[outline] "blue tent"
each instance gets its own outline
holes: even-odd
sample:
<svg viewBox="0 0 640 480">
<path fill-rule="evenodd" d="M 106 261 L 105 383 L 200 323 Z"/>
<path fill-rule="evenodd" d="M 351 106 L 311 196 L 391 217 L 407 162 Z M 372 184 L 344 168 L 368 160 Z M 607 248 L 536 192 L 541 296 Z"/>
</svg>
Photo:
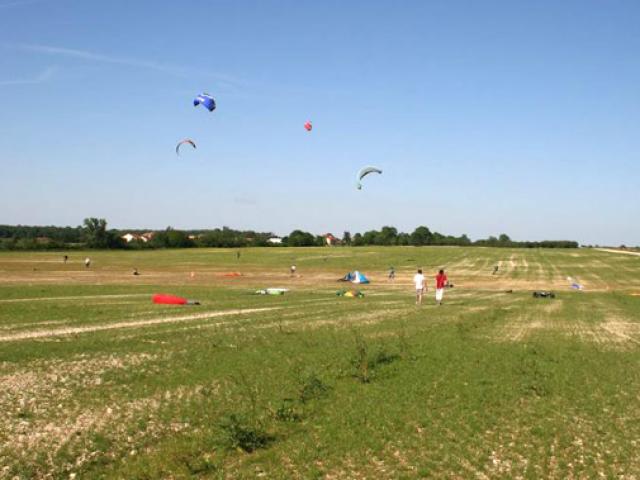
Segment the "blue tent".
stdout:
<svg viewBox="0 0 640 480">
<path fill-rule="evenodd" d="M 369 282 L 365 275 L 360 272 L 356 270 L 356 271 L 353 272 L 354 278 L 351 283 L 362 284 L 368 284 Z"/>
<path fill-rule="evenodd" d="M 356 270 L 357 271 L 347 273 L 344 277 L 339 280 L 342 281 L 347 281 L 351 282 L 355 284 L 366 284 L 370 283 L 366 276 L 360 272 Z"/>
</svg>

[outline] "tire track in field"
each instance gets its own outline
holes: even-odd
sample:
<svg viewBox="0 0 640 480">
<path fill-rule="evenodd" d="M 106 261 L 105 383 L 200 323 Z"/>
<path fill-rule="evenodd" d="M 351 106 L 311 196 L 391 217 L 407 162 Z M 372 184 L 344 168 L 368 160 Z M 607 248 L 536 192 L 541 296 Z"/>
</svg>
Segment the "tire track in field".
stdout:
<svg viewBox="0 0 640 480">
<path fill-rule="evenodd" d="M 9 342 L 32 339 L 69 335 L 128 328 L 143 327 L 162 324 L 213 318 L 225 316 L 236 315 L 277 310 L 283 307 L 267 307 L 265 308 L 239 309 L 223 311 L 218 311 L 172 317 L 159 317 L 150 319 L 133 321 L 120 322 L 104 325 L 99 325 L 80 327 L 71 327 L 56 329 L 30 331 L 0 336 L 0 342 Z"/>
<path fill-rule="evenodd" d="M 0 303 L 16 303 L 20 302 L 43 301 L 75 300 L 92 299 L 110 299 L 129 298 L 151 296 L 153 293 L 140 293 L 138 294 L 118 294 L 96 295 L 72 296 L 50 297 L 19 298 L 13 299 L 4 299 L 0 300 Z"/>
</svg>

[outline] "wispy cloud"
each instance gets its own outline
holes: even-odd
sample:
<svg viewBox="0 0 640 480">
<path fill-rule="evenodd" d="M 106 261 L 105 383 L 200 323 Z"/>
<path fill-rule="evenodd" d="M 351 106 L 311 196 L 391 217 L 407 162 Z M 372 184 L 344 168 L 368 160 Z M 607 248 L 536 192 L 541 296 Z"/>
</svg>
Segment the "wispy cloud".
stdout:
<svg viewBox="0 0 640 480">
<path fill-rule="evenodd" d="M 149 69 L 180 76 L 185 74 L 185 68 L 160 63 L 132 58 L 106 55 L 84 50 L 45 45 L 20 44 L 17 47 L 21 50 L 50 55 L 67 57 L 94 62 L 114 64 L 128 66 L 136 68 Z"/>
<path fill-rule="evenodd" d="M 194 75 L 198 75 L 211 77 L 232 87 L 242 84 L 242 82 L 233 76 L 217 73 L 196 71 L 195 69 L 188 67 L 129 57 L 113 55 L 108 55 L 91 51 L 47 45 L 35 44 L 20 44 L 16 45 L 4 45 L 24 51 L 53 56 L 64 57 L 90 62 L 118 65 L 141 69 L 151 70 L 179 77 L 190 77 Z"/>
<path fill-rule="evenodd" d="M 33 78 L 11 79 L 0 80 L 0 86 L 27 85 L 35 85 L 44 83 L 50 80 L 54 75 L 57 70 L 57 67 L 48 67 Z"/>
<path fill-rule="evenodd" d="M 44 0 L 14 0 L 12 1 L 0 2 L 0 9 L 1 9 L 24 6 L 29 5 L 36 3 L 39 3 Z"/>
<path fill-rule="evenodd" d="M 236 197 L 232 199 L 234 203 L 239 205 L 252 206 L 257 205 L 257 200 L 252 198 L 242 197 Z"/>
</svg>

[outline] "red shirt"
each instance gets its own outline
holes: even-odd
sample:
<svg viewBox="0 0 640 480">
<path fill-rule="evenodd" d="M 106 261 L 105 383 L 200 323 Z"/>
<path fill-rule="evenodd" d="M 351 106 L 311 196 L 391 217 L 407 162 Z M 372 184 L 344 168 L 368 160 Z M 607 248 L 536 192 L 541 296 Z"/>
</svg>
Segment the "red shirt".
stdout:
<svg viewBox="0 0 640 480">
<path fill-rule="evenodd" d="M 440 289 L 444 288 L 448 280 L 446 274 L 438 274 L 436 277 L 436 289 Z"/>
</svg>

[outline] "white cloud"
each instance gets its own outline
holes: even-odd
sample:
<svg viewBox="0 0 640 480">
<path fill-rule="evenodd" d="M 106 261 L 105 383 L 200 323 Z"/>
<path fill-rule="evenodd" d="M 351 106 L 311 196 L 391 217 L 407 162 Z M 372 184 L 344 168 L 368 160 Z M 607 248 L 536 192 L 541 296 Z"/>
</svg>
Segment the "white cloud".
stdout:
<svg viewBox="0 0 640 480">
<path fill-rule="evenodd" d="M 182 77 L 189 77 L 195 74 L 212 77 L 231 86 L 237 86 L 242 83 L 237 79 L 231 76 L 217 73 L 199 72 L 195 72 L 193 68 L 134 58 L 102 54 L 86 50 L 82 50 L 48 45 L 34 44 L 20 44 L 18 45 L 5 45 L 5 47 L 14 48 L 24 51 L 54 56 L 72 58 L 92 62 L 126 66 L 134 68 L 153 70 L 175 76 Z"/>
<path fill-rule="evenodd" d="M 32 85 L 41 84 L 46 82 L 50 80 L 54 75 L 57 70 L 57 67 L 48 67 L 33 78 L 11 79 L 0 80 L 0 86 L 25 85 Z"/>
</svg>

